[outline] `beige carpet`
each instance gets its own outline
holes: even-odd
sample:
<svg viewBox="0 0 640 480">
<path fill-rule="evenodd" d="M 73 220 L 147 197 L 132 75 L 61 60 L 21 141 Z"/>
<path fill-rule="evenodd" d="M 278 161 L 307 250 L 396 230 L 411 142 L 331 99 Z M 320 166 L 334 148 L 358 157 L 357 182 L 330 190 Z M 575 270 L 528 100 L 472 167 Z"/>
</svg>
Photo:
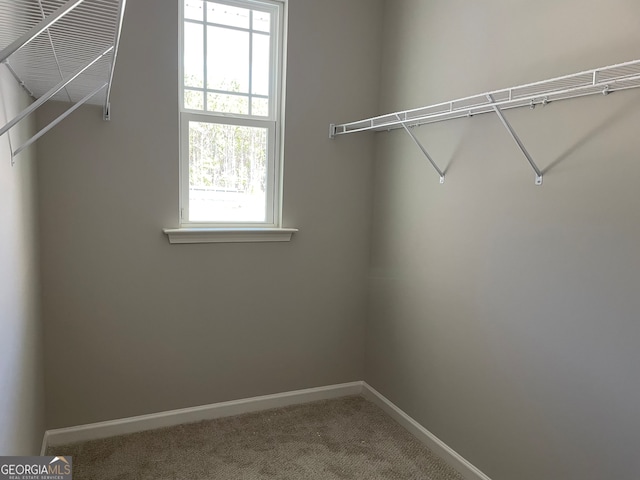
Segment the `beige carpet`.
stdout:
<svg viewBox="0 0 640 480">
<path fill-rule="evenodd" d="M 249 480 L 323 480 L 378 479 L 463 480 L 462 476 L 436 456 L 376 406 L 359 396 L 337 399 L 190 424 L 48 449 L 47 455 L 69 455 L 73 456 L 74 480 L 174 479 L 179 480 L 236 479 Z"/>
</svg>

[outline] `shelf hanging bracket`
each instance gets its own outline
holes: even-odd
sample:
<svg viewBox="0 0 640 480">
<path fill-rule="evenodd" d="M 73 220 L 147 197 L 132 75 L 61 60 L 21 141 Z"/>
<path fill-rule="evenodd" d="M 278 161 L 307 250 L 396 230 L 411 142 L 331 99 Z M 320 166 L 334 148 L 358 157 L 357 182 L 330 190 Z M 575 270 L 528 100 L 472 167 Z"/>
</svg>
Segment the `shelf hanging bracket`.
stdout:
<svg viewBox="0 0 640 480">
<path fill-rule="evenodd" d="M 535 181 L 536 186 L 542 185 L 543 181 L 543 173 L 536 164 L 523 144 L 510 124 L 504 116 L 499 106 L 495 104 L 495 100 L 491 94 L 487 94 L 486 97 L 492 105 L 491 105 L 506 129 L 524 155 L 535 172 L 536 176 Z"/>
<path fill-rule="evenodd" d="M 87 95 L 71 107 L 49 124 L 37 133 L 18 148 L 12 152 L 12 157 L 16 156 L 25 149 L 31 145 L 70 115 L 72 113 L 106 87 L 107 87 L 107 83 L 105 83 Z"/>
<path fill-rule="evenodd" d="M 6 124 L 0 128 L 0 136 L 1 136 L 27 116 L 36 110 L 61 90 L 77 78 L 107 54 L 113 50 L 113 46 L 109 48 L 81 69 L 68 78 L 62 81 L 39 98 Z"/>
<path fill-rule="evenodd" d="M 111 102 L 110 104 L 112 87 L 117 57 L 119 49 L 120 41 L 124 18 L 127 0 L 120 0 L 118 15 L 118 24 L 113 45 L 113 52 L 108 83 L 103 111 L 103 118 L 106 122 L 111 120 Z"/>
<path fill-rule="evenodd" d="M 396 115 L 399 121 L 403 128 L 422 152 L 428 160 L 434 169 L 436 170 L 440 177 L 440 184 L 444 184 L 445 180 L 445 174 L 438 166 L 424 147 L 406 124 L 406 122 L 401 119 L 400 115 Z"/>
</svg>

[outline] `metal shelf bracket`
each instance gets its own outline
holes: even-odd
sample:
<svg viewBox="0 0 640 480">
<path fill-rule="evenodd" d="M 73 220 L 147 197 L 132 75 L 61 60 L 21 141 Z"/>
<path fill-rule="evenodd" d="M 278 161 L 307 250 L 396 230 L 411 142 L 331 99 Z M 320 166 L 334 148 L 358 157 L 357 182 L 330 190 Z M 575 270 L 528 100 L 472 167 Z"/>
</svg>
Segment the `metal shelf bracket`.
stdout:
<svg viewBox="0 0 640 480">
<path fill-rule="evenodd" d="M 108 83 L 103 110 L 103 118 L 106 122 L 111 120 L 111 96 L 112 86 L 119 47 L 127 0 L 120 0 L 118 15 L 118 24 L 114 38 L 113 49 L 113 53 Z"/>
<path fill-rule="evenodd" d="M 510 124 L 504 116 L 499 106 L 495 102 L 493 97 L 491 94 L 487 94 L 487 98 L 492 105 L 492 107 L 506 129 L 524 155 L 535 172 L 536 176 L 535 180 L 535 184 L 539 186 L 543 184 L 543 173 L 536 164 L 527 150 Z"/>
<path fill-rule="evenodd" d="M 0 136 L 1 136 L 27 116 L 35 111 L 57 93 L 77 78 L 96 63 L 102 58 L 113 50 L 113 47 L 109 47 L 108 49 L 78 71 L 68 78 L 63 80 L 39 98 L 6 124 L 0 128 Z"/>
<path fill-rule="evenodd" d="M 35 101 L 5 124 L 0 124 L 0 136 L 4 135 L 19 122 L 65 89 L 69 102 L 93 91 L 61 116 L 60 120 L 86 102 L 103 105 L 105 121 L 111 118 L 111 90 L 127 0 L 56 0 L 57 8 L 52 12 L 46 14 L 41 3 L 34 0 L 13 0 L 4 2 L 0 0 L 0 23 L 10 22 L 15 25 L 28 24 L 42 17 L 38 22 L 8 45 L 0 38 L 0 64 L 5 64 L 11 73 Z M 59 121 L 57 120 L 15 151 L 13 157 L 27 147 Z M 56 55 L 58 46 L 73 54 Z M 38 37 L 46 33 L 49 41 L 36 41 Z M 64 72 L 75 72 L 68 78 Z M 13 66 L 9 63 L 10 57 L 15 54 L 17 58 L 11 58 Z M 29 79 L 30 86 L 26 86 L 24 79 Z M 35 8 L 36 4 L 40 6 L 38 15 Z M 84 61 L 92 59 L 88 64 Z"/>
<path fill-rule="evenodd" d="M 34 143 L 40 138 L 61 122 L 77 109 L 84 104 L 109 85 L 105 83 L 87 95 L 71 107 L 28 140 L 22 145 L 12 152 L 12 159 L 25 149 Z"/>
<path fill-rule="evenodd" d="M 399 121 L 402 126 L 407 133 L 422 152 L 439 175 L 440 179 L 440 184 L 444 184 L 445 180 L 445 173 L 441 170 L 421 143 L 406 124 L 406 122 L 401 119 L 400 115 L 397 115 Z"/>
</svg>

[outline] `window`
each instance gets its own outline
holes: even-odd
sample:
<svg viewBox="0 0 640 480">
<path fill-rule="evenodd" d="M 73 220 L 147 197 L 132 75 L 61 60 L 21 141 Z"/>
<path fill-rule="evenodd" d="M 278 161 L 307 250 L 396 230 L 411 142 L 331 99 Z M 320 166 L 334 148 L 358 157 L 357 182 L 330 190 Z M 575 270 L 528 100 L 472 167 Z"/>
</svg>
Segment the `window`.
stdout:
<svg viewBox="0 0 640 480">
<path fill-rule="evenodd" d="M 182 32 L 180 72 L 181 82 L 180 109 L 181 139 L 181 227 L 280 227 L 281 104 L 282 91 L 284 2 L 268 0 L 181 0 L 181 20 Z"/>
</svg>

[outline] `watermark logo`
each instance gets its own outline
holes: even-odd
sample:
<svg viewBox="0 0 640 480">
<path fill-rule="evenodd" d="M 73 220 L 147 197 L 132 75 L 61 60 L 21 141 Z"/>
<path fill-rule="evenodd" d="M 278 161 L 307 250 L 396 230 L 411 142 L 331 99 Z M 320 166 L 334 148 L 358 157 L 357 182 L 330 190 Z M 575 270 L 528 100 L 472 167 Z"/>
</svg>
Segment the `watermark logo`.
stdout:
<svg viewBox="0 0 640 480">
<path fill-rule="evenodd" d="M 72 480 L 72 457 L 68 456 L 34 456 L 30 457 L 8 456 L 0 457 L 0 480 Z"/>
</svg>

